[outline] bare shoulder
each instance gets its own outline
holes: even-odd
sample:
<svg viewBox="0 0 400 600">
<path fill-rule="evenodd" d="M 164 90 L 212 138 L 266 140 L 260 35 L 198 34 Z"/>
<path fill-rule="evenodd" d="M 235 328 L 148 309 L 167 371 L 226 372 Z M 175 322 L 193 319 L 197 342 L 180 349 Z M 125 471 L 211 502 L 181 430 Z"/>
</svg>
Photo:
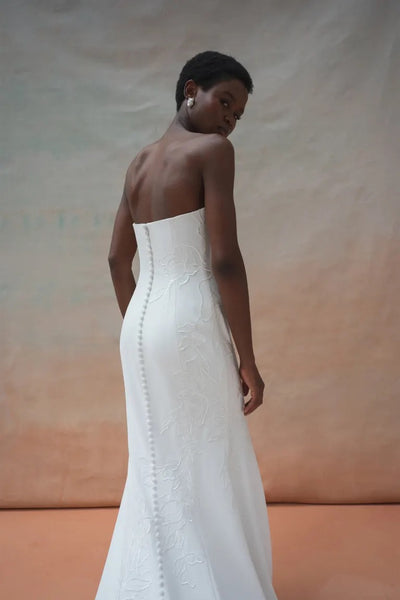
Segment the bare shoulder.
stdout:
<svg viewBox="0 0 400 600">
<path fill-rule="evenodd" d="M 201 152 L 205 160 L 212 161 L 225 158 L 229 160 L 234 159 L 234 147 L 230 140 L 218 134 L 211 133 L 213 134 L 202 134 Z"/>
<path fill-rule="evenodd" d="M 144 162 L 149 155 L 154 144 L 149 144 L 140 150 L 134 157 L 130 163 L 128 167 L 127 172 L 132 173 L 137 169 L 141 167 Z"/>
<path fill-rule="evenodd" d="M 151 153 L 153 144 L 150 144 L 141 149 L 134 157 L 129 164 L 126 171 L 125 180 L 125 192 L 129 198 L 133 195 L 135 188 L 135 182 L 140 171 L 143 166 L 145 165 L 146 161 Z"/>
</svg>

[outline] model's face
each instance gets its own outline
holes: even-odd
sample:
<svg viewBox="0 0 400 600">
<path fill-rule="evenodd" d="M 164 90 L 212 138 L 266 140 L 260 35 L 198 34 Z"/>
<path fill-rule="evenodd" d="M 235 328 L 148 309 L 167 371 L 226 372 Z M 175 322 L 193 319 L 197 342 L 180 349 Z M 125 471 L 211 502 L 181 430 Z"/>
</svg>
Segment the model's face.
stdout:
<svg viewBox="0 0 400 600">
<path fill-rule="evenodd" d="M 218 133 L 226 137 L 233 131 L 238 121 L 244 112 L 248 97 L 248 93 L 241 80 L 233 79 L 228 81 L 223 81 L 213 86 L 207 92 L 190 80 L 186 86 L 186 97 L 190 96 L 195 98 L 195 105 L 191 108 L 185 107 L 194 130 L 201 133 Z"/>
</svg>

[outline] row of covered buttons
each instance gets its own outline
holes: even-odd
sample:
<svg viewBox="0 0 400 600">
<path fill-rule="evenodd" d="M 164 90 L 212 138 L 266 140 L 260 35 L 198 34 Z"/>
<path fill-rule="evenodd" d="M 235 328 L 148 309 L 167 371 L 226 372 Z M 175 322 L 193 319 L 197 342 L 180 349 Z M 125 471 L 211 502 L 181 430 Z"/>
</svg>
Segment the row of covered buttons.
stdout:
<svg viewBox="0 0 400 600">
<path fill-rule="evenodd" d="M 161 552 L 161 545 L 159 523 L 159 512 L 157 491 L 156 468 L 156 455 L 152 428 L 152 424 L 149 395 L 146 378 L 144 361 L 143 344 L 143 321 L 147 308 L 148 302 L 152 287 L 154 271 L 152 251 L 150 237 L 148 227 L 145 225 L 145 231 L 147 243 L 149 266 L 149 280 L 142 312 L 141 317 L 138 337 L 139 347 L 139 355 L 141 378 L 143 388 L 143 392 L 146 404 L 146 419 L 148 427 L 148 433 L 152 470 L 152 496 L 155 522 L 156 547 L 158 556 L 159 576 L 160 598 L 164 598 L 164 587 L 163 568 Z"/>
</svg>

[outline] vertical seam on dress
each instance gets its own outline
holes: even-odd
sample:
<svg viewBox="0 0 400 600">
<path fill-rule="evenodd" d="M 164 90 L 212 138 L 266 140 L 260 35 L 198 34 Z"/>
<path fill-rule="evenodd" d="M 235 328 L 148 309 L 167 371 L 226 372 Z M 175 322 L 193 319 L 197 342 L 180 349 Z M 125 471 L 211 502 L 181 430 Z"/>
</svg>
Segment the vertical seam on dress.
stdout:
<svg viewBox="0 0 400 600">
<path fill-rule="evenodd" d="M 152 428 L 151 408 L 150 403 L 148 384 L 146 377 L 143 344 L 143 322 L 147 311 L 149 299 L 153 284 L 154 270 L 153 254 L 151 244 L 149 229 L 145 223 L 144 227 L 147 243 L 150 277 L 140 320 L 138 334 L 138 349 L 141 381 L 146 411 L 146 418 L 148 429 L 148 438 L 150 453 L 152 480 L 152 499 L 154 530 L 156 541 L 157 565 L 159 573 L 159 596 L 161 600 L 165 597 L 165 586 L 162 557 L 159 520 L 160 518 L 157 491 L 156 466 L 156 457 L 154 439 L 154 434 Z"/>
</svg>

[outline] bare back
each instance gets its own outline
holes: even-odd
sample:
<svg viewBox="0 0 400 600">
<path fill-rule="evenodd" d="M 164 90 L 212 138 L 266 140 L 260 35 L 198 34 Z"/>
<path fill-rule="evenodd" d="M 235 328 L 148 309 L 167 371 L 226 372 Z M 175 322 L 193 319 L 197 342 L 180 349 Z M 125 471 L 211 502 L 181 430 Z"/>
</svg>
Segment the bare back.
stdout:
<svg viewBox="0 0 400 600">
<path fill-rule="evenodd" d="M 179 214 L 196 210 L 204 206 L 204 186 L 202 169 L 207 135 L 187 132 L 183 136 L 163 138 L 143 149 L 132 162 L 128 170 L 127 181 L 127 193 L 129 208 L 133 222 L 149 222 L 175 216 Z"/>
<path fill-rule="evenodd" d="M 117 251 L 121 246 L 121 253 L 126 255 L 128 261 L 132 260 L 136 247 L 131 223 L 147 223 L 172 217 L 205 207 L 205 219 L 214 262 L 222 264 L 235 262 L 240 254 L 237 237 L 235 209 L 233 197 L 234 167 L 234 150 L 230 141 L 218 134 L 205 134 L 186 131 L 182 133 L 165 135 L 159 140 L 143 149 L 134 159 L 127 170 L 123 196 L 119 212 L 116 219 L 111 247 L 112 251 Z"/>
<path fill-rule="evenodd" d="M 186 131 L 182 133 L 165 135 L 159 140 L 143 149 L 130 164 L 127 170 L 122 198 L 116 215 L 110 247 L 109 260 L 131 266 L 137 247 L 135 235 L 132 223 L 147 223 L 164 219 L 205 208 L 205 222 L 212 253 L 213 267 L 218 268 L 230 267 L 242 261 L 237 238 L 235 209 L 233 197 L 234 167 L 234 150 L 230 141 L 218 134 L 202 134 Z"/>
</svg>

